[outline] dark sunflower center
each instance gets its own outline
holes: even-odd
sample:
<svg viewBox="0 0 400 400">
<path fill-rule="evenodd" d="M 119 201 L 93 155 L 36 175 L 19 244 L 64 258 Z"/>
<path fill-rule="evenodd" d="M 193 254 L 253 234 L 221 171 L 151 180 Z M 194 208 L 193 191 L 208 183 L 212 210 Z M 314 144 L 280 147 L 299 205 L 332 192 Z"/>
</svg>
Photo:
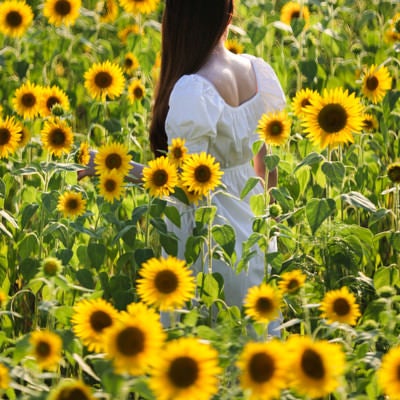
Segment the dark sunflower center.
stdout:
<svg viewBox="0 0 400 400">
<path fill-rule="evenodd" d="M 153 175 L 153 182 L 155 185 L 156 186 L 161 187 L 165 185 L 168 181 L 168 174 L 165 170 L 161 169 L 156 171 L 155 171 Z"/>
<path fill-rule="evenodd" d="M 300 18 L 300 12 L 298 11 L 293 11 L 291 15 L 291 19 L 295 19 Z"/>
<path fill-rule="evenodd" d="M 373 124 L 371 120 L 366 119 L 366 120 L 363 121 L 363 126 L 364 124 L 365 129 L 370 130 L 373 128 Z"/>
<path fill-rule="evenodd" d="M 325 370 L 323 362 L 319 354 L 311 349 L 306 349 L 303 354 L 301 358 L 301 367 L 305 374 L 309 377 L 313 379 L 322 379 L 325 374 Z"/>
<path fill-rule="evenodd" d="M 51 111 L 52 107 L 56 104 L 60 104 L 61 103 L 59 99 L 55 96 L 51 96 L 47 99 L 46 104 L 46 106 L 49 111 Z"/>
<path fill-rule="evenodd" d="M 275 370 L 275 363 L 273 359 L 270 355 L 263 353 L 258 353 L 253 355 L 248 366 L 250 375 L 252 380 L 257 383 L 263 383 L 269 381 L 273 375 Z"/>
<path fill-rule="evenodd" d="M 114 153 L 107 156 L 105 162 L 106 167 L 111 170 L 112 169 L 117 169 L 121 167 L 122 163 L 122 159 L 120 155 Z"/>
<path fill-rule="evenodd" d="M 390 167 L 388 171 L 388 176 L 391 181 L 395 183 L 400 183 L 400 165 L 397 165 Z"/>
<path fill-rule="evenodd" d="M 127 327 L 120 332 L 117 337 L 117 345 L 118 351 L 122 354 L 126 356 L 133 356 L 143 351 L 145 346 L 145 336 L 141 330 L 135 327 Z"/>
<path fill-rule="evenodd" d="M 396 371 L 396 375 L 397 381 L 400 381 L 400 365 L 397 365 Z"/>
<path fill-rule="evenodd" d="M 112 82 L 113 82 L 112 77 L 109 73 L 105 71 L 101 71 L 96 74 L 94 81 L 96 86 L 101 89 L 105 89 L 111 86 Z"/>
<path fill-rule="evenodd" d="M 8 143 L 11 137 L 11 135 L 10 131 L 6 128 L 2 127 L 4 128 L 0 128 L 0 146 L 5 145 Z"/>
<path fill-rule="evenodd" d="M 344 316 L 349 314 L 351 308 L 347 300 L 343 298 L 339 298 L 335 300 L 333 304 L 333 311 L 339 316 Z"/>
<path fill-rule="evenodd" d="M 339 104 L 328 104 L 321 109 L 318 116 L 318 122 L 320 126 L 325 132 L 330 133 L 336 133 L 342 130 L 346 126 L 347 120 L 347 114 L 345 109 Z"/>
<path fill-rule="evenodd" d="M 106 190 L 106 191 L 111 193 L 115 190 L 117 186 L 116 182 L 112 179 L 109 179 L 105 181 L 104 186 Z"/>
<path fill-rule="evenodd" d="M 205 165 L 199 165 L 195 170 L 194 176 L 196 181 L 201 183 L 205 183 L 209 181 L 212 175 L 209 167 Z"/>
<path fill-rule="evenodd" d="M 260 297 L 257 301 L 255 306 L 256 310 L 260 313 L 267 313 L 272 311 L 274 307 L 273 303 L 271 300 L 271 299 L 264 297 Z"/>
<path fill-rule="evenodd" d="M 50 138 L 51 143 L 55 146 L 61 146 L 65 143 L 65 139 L 66 139 L 64 130 L 60 128 L 54 128 L 51 133 Z"/>
<path fill-rule="evenodd" d="M 63 17 L 68 15 L 71 11 L 71 6 L 70 1 L 66 0 L 58 0 L 55 4 L 54 9 L 55 13 Z"/>
<path fill-rule="evenodd" d="M 366 86 L 368 90 L 373 91 L 377 89 L 379 85 L 379 81 L 375 76 L 371 76 L 366 79 Z"/>
<path fill-rule="evenodd" d="M 106 328 L 112 325 L 112 319 L 109 314 L 101 310 L 98 310 L 93 312 L 90 316 L 90 325 L 94 331 L 99 333 L 103 331 Z"/>
<path fill-rule="evenodd" d="M 23 20 L 21 14 L 17 11 L 14 10 L 7 13 L 6 18 L 6 24 L 11 27 L 16 28 L 20 26 Z"/>
<path fill-rule="evenodd" d="M 173 149 L 173 157 L 176 159 L 181 159 L 183 155 L 182 149 L 178 147 Z"/>
<path fill-rule="evenodd" d="M 40 358 L 48 358 L 51 353 L 51 348 L 48 342 L 42 341 L 41 341 L 37 344 L 36 348 L 36 352 Z"/>
<path fill-rule="evenodd" d="M 79 205 L 79 203 L 77 199 L 68 199 L 67 203 L 66 204 L 66 208 L 70 210 L 74 210 L 78 209 Z"/>
<path fill-rule="evenodd" d="M 33 107 L 36 103 L 36 98 L 33 93 L 24 93 L 21 98 L 21 102 L 24 107 L 29 108 Z"/>
<path fill-rule="evenodd" d="M 199 375 L 199 368 L 197 363 L 194 359 L 190 357 L 183 356 L 179 357 L 172 361 L 168 373 L 169 378 L 175 387 L 182 388 L 187 388 L 193 385 L 196 381 Z"/>
<path fill-rule="evenodd" d="M 298 289 L 299 285 L 299 283 L 297 279 L 292 279 L 288 282 L 287 286 L 288 290 L 293 291 L 297 289 Z"/>
<path fill-rule="evenodd" d="M 134 64 L 132 59 L 130 58 L 126 58 L 125 61 L 125 67 L 127 68 L 131 68 L 133 65 Z"/>
<path fill-rule="evenodd" d="M 159 272 L 158 272 L 155 278 L 155 282 L 154 282 L 157 289 L 160 293 L 167 294 L 173 293 L 177 288 L 178 286 L 178 280 L 176 274 L 172 271 L 168 270 L 164 270 Z"/>
<path fill-rule="evenodd" d="M 143 92 L 142 88 L 138 87 L 135 87 L 133 91 L 134 97 L 138 99 L 142 98 L 143 96 Z"/>
<path fill-rule="evenodd" d="M 279 121 L 275 121 L 273 122 L 272 122 L 269 128 L 270 134 L 273 136 L 277 136 L 281 135 L 283 131 L 283 127 L 281 122 Z"/>
<path fill-rule="evenodd" d="M 89 398 L 85 392 L 83 392 L 83 390 L 79 388 L 66 388 L 61 391 L 57 397 L 58 399 L 63 400 L 89 400 Z"/>
</svg>

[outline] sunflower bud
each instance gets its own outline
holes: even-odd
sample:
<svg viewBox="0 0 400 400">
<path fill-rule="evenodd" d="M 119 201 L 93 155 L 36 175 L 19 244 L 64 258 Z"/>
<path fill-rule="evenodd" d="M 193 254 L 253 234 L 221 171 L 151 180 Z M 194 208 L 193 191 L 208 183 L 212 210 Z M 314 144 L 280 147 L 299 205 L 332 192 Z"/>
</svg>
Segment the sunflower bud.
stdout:
<svg viewBox="0 0 400 400">
<path fill-rule="evenodd" d="M 51 277 L 57 275 L 57 273 L 61 270 L 62 266 L 61 261 L 58 259 L 54 257 L 48 257 L 43 261 L 42 266 L 43 271 L 46 276 Z"/>
<path fill-rule="evenodd" d="M 391 163 L 387 168 L 387 174 L 389 179 L 394 183 L 400 183 L 400 162 L 393 162 L 395 163 Z"/>
</svg>

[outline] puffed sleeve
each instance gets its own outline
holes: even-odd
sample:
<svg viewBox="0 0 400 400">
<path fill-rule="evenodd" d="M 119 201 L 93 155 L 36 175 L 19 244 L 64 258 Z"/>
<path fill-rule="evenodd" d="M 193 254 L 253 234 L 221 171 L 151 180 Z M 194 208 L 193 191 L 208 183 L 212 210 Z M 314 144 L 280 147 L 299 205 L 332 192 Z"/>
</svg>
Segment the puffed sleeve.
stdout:
<svg viewBox="0 0 400 400">
<path fill-rule="evenodd" d="M 171 93 L 169 103 L 169 109 L 165 123 L 165 127 L 169 145 L 173 138 L 178 138 L 185 139 L 186 145 L 190 153 L 208 152 L 209 144 L 216 137 L 217 131 L 217 126 L 222 110 L 223 106 L 213 90 L 209 90 L 209 84 L 201 77 L 194 75 L 185 75 L 178 80 Z"/>
</svg>

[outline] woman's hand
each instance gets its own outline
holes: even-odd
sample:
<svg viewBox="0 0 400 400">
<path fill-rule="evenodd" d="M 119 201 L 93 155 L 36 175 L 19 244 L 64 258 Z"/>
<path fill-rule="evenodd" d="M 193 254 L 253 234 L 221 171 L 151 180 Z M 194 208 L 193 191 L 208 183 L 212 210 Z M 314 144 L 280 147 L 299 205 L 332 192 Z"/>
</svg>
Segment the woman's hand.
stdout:
<svg viewBox="0 0 400 400">
<path fill-rule="evenodd" d="M 78 171 L 77 176 L 78 174 L 78 181 L 82 179 L 87 176 L 91 177 L 95 175 L 96 174 L 95 169 L 95 162 L 94 164 L 95 157 L 97 152 L 94 150 L 90 150 L 90 157 L 89 162 L 86 167 L 86 168 L 83 169 Z"/>
</svg>

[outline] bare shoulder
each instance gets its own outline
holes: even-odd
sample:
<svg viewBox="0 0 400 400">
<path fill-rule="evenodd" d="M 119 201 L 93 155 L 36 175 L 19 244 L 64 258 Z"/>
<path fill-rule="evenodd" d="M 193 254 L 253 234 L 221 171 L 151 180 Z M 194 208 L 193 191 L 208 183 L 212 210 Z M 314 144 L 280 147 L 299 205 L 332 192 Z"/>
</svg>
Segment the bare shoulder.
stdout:
<svg viewBox="0 0 400 400">
<path fill-rule="evenodd" d="M 257 84 L 254 70 L 250 59 L 236 54 L 230 53 L 221 56 L 215 56 L 202 68 L 197 73 L 212 83 L 226 103 L 232 106 L 237 106 L 249 99 L 257 92 Z"/>
</svg>

